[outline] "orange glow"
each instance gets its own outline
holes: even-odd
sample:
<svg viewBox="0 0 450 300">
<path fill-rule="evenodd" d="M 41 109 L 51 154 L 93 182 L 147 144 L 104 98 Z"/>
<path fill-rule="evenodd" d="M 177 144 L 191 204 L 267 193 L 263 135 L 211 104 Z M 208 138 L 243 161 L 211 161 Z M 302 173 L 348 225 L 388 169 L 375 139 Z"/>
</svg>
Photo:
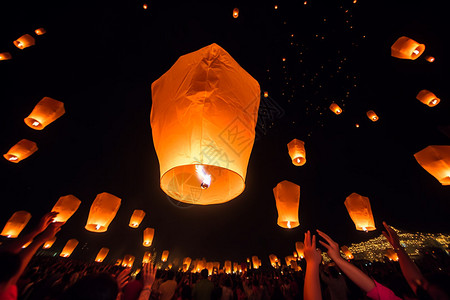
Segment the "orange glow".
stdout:
<svg viewBox="0 0 450 300">
<path fill-rule="evenodd" d="M 122 263 L 122 259 L 117 259 L 116 264 L 115 262 L 115 266 L 120 266 Z"/>
<path fill-rule="evenodd" d="M 350 216 L 353 221 L 355 225 L 357 230 L 364 231 L 372 231 L 376 229 L 374 222 L 374 220 L 371 209 L 369 198 L 360 195 L 356 193 L 353 193 L 347 197 L 344 203 Z"/>
<path fill-rule="evenodd" d="M 103 262 L 103 261 L 106 257 L 109 251 L 109 249 L 107 248 L 101 248 L 98 253 L 95 259 L 96 262 Z"/>
<path fill-rule="evenodd" d="M 259 256 L 252 256 L 252 261 L 253 267 L 254 269 L 258 269 L 261 265 L 261 260 L 257 257 Z"/>
<path fill-rule="evenodd" d="M 31 128 L 37 130 L 41 130 L 54 121 L 60 117 L 65 113 L 64 103 L 49 97 L 45 97 L 40 100 L 31 113 L 28 117 L 24 119 L 25 123 Z"/>
<path fill-rule="evenodd" d="M 13 57 L 12 56 L 9 52 L 2 52 L 4 53 L 0 53 L 0 61 L 3 60 L 9 60 Z"/>
<path fill-rule="evenodd" d="M 59 199 L 54 206 L 51 211 L 54 212 L 58 212 L 58 214 L 54 219 L 55 222 L 66 222 L 76 211 L 79 207 L 81 203 L 81 201 L 76 197 L 72 195 L 68 195 L 66 196 L 60 197 Z"/>
<path fill-rule="evenodd" d="M 169 251 L 168 250 L 164 250 L 162 254 L 161 259 L 162 262 L 166 262 L 168 258 L 169 254 Z"/>
<path fill-rule="evenodd" d="M 267 98 L 269 94 L 268 93 L 266 90 L 264 93 L 264 97 Z"/>
<path fill-rule="evenodd" d="M 416 153 L 414 156 L 418 163 L 429 173 L 433 176 L 443 185 L 450 185 L 450 146 L 431 145 Z"/>
<path fill-rule="evenodd" d="M 425 59 L 429 62 L 431 63 L 435 61 L 435 58 L 432 56 L 426 56 Z"/>
<path fill-rule="evenodd" d="M 276 268 L 279 263 L 277 256 L 273 254 L 270 254 L 269 257 L 270 262 L 272 266 L 272 267 Z"/>
<path fill-rule="evenodd" d="M 192 260 L 190 257 L 186 257 L 185 259 L 184 257 L 183 264 L 183 271 L 186 272 L 189 270 Z"/>
<path fill-rule="evenodd" d="M 9 150 L 6 154 L 3 155 L 5 159 L 6 159 L 11 162 L 16 163 L 17 163 L 25 159 L 31 155 L 38 150 L 38 148 L 35 142 L 30 141 L 26 139 L 23 139 L 20 141 L 15 145 L 11 148 Z"/>
<path fill-rule="evenodd" d="M 234 8 L 233 11 L 233 18 L 238 18 L 239 14 L 239 9 L 238 8 Z"/>
<path fill-rule="evenodd" d="M 147 4 L 143 4 L 143 9 L 147 9 L 148 7 L 148 5 Z"/>
<path fill-rule="evenodd" d="M 378 121 L 379 119 L 379 118 L 373 110 L 368 110 L 366 114 L 369 119 L 374 122 Z"/>
<path fill-rule="evenodd" d="M 46 33 L 46 30 L 43 28 L 39 28 L 35 30 L 35 34 L 38 35 L 42 35 Z"/>
<path fill-rule="evenodd" d="M 231 274 L 232 269 L 230 268 L 232 268 L 232 264 L 230 260 L 229 262 L 228 260 L 224 262 L 224 270 L 226 274 Z"/>
<path fill-rule="evenodd" d="M 129 226 L 133 228 L 135 228 L 139 227 L 139 226 L 146 214 L 143 210 L 134 210 L 134 211 L 130 219 Z"/>
<path fill-rule="evenodd" d="M 278 9 L 278 5 L 275 5 L 274 8 L 275 9 L 277 10 Z"/>
<path fill-rule="evenodd" d="M 296 247 L 296 251 L 298 255 L 302 260 L 304 256 L 304 243 L 299 241 L 300 242 L 296 242 L 295 247 Z"/>
<path fill-rule="evenodd" d="M 215 43 L 199 50 L 180 57 L 174 65 L 163 75 L 152 83 L 152 108 L 150 117 L 153 140 L 160 167 L 160 187 L 167 195 L 179 201 L 192 204 L 204 205 L 224 203 L 233 199 L 242 193 L 244 189 L 248 162 L 254 141 L 260 96 L 259 84 L 222 48 Z M 208 188 L 203 180 L 207 178 L 212 179 Z M 239 136 L 230 138 L 233 132 L 238 132 Z"/>
<path fill-rule="evenodd" d="M 211 276 L 213 272 L 213 268 L 214 266 L 213 262 L 207 262 L 206 265 L 206 267 L 205 267 L 208 271 L 208 275 Z"/>
<path fill-rule="evenodd" d="M 29 241 L 22 246 L 22 249 L 24 249 L 28 247 L 33 241 L 34 240 L 31 240 Z"/>
<path fill-rule="evenodd" d="M 60 257 L 64 257 L 66 258 L 70 256 L 78 244 L 79 243 L 78 240 L 74 239 L 69 239 L 60 254 Z"/>
<path fill-rule="evenodd" d="M 285 260 L 287 266 L 291 266 L 293 261 L 297 261 L 296 260 L 293 256 L 287 256 L 286 255 Z"/>
<path fill-rule="evenodd" d="M 148 251 L 147 250 L 144 254 L 142 263 L 145 264 L 151 262 L 151 253 Z"/>
<path fill-rule="evenodd" d="M 31 35 L 27 34 L 25 34 L 13 42 L 13 43 L 17 48 L 22 49 L 35 45 L 35 40 Z"/>
<path fill-rule="evenodd" d="M 352 253 L 350 251 L 347 246 L 343 246 L 342 245 L 341 250 L 344 254 L 347 260 L 348 259 L 354 259 L 354 257 Z"/>
<path fill-rule="evenodd" d="M 122 267 L 131 268 L 132 268 L 133 265 L 135 260 L 135 257 L 131 255 L 125 255 L 122 261 Z"/>
<path fill-rule="evenodd" d="M 5 236 L 9 238 L 17 238 L 20 233 L 24 228 L 27 224 L 30 219 L 31 219 L 31 215 L 29 212 L 25 211 L 16 211 L 10 218 L 5 225 L 0 235 Z"/>
<path fill-rule="evenodd" d="M 293 139 L 292 141 L 287 144 L 289 154 L 292 160 L 292 163 L 296 166 L 303 166 L 306 162 L 306 153 L 303 141 L 297 139 Z"/>
<path fill-rule="evenodd" d="M 146 247 L 148 247 L 152 245 L 152 243 L 154 236 L 154 228 L 146 228 L 143 233 L 143 245 Z"/>
<path fill-rule="evenodd" d="M 414 60 L 418 58 L 424 51 L 425 50 L 425 46 L 424 44 L 420 44 L 417 42 L 405 36 L 401 36 L 391 47 L 391 56 L 402 59 L 409 59 Z"/>
<path fill-rule="evenodd" d="M 280 227 L 287 228 L 294 228 L 299 226 L 298 212 L 299 206 L 300 190 L 300 186 L 286 180 L 279 183 L 273 190 L 274 196 L 276 201 L 276 205 L 278 213 L 278 218 L 277 223 Z"/>
<path fill-rule="evenodd" d="M 390 248 L 389 248 L 385 250 L 385 255 L 389 260 L 394 261 L 398 261 L 399 259 L 397 254 L 394 249 Z"/>
<path fill-rule="evenodd" d="M 86 230 L 94 232 L 106 232 L 110 223 L 111 223 L 115 216 L 119 208 L 121 203 L 121 199 L 111 194 L 104 192 L 105 193 L 98 194 L 91 206 L 86 226 L 85 227 Z"/>
<path fill-rule="evenodd" d="M 334 112 L 337 116 L 338 115 L 342 113 L 342 109 L 337 105 L 338 104 L 332 103 L 329 108 L 330 108 L 330 110 Z"/>
<path fill-rule="evenodd" d="M 52 246 L 56 240 L 56 235 L 55 237 L 45 242 L 43 246 L 43 249 L 48 249 L 52 247 Z"/>
<path fill-rule="evenodd" d="M 433 107 L 439 104 L 440 100 L 435 94 L 429 91 L 424 89 L 419 92 L 416 97 L 418 100 L 430 107 Z"/>
</svg>

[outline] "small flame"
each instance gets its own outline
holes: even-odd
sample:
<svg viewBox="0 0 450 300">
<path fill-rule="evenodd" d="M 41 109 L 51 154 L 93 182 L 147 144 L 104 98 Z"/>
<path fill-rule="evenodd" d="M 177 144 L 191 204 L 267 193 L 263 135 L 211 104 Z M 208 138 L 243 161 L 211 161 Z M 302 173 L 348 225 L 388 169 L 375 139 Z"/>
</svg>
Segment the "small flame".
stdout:
<svg viewBox="0 0 450 300">
<path fill-rule="evenodd" d="M 203 189 L 208 189 L 211 183 L 211 175 L 206 173 L 205 169 L 204 169 L 203 165 L 196 165 L 195 168 L 199 178 L 202 182 L 201 183 L 201 188 Z"/>
<path fill-rule="evenodd" d="M 287 226 L 288 228 L 292 228 L 290 222 L 291 221 L 287 221 Z"/>
<path fill-rule="evenodd" d="M 18 157 L 14 156 L 13 156 L 9 158 L 10 161 L 14 161 L 18 160 Z"/>
<path fill-rule="evenodd" d="M 417 50 L 415 50 L 412 52 L 416 55 L 419 54 L 419 50 L 415 49 Z"/>
<path fill-rule="evenodd" d="M 31 124 L 34 126 L 38 126 L 41 124 L 37 121 L 35 121 Z"/>
<path fill-rule="evenodd" d="M 96 225 L 95 228 L 97 230 L 99 230 L 101 226 L 102 225 Z"/>
<path fill-rule="evenodd" d="M 301 158 L 296 158 L 296 162 L 299 163 L 301 162 Z"/>
<path fill-rule="evenodd" d="M 24 47 L 23 46 L 23 43 L 22 42 L 18 42 L 17 46 L 20 48 Z"/>
<path fill-rule="evenodd" d="M 437 99 L 433 99 L 430 103 L 433 105 L 435 105 L 437 103 Z"/>
<path fill-rule="evenodd" d="M 368 232 L 368 229 L 366 227 L 362 227 L 363 231 Z"/>
</svg>

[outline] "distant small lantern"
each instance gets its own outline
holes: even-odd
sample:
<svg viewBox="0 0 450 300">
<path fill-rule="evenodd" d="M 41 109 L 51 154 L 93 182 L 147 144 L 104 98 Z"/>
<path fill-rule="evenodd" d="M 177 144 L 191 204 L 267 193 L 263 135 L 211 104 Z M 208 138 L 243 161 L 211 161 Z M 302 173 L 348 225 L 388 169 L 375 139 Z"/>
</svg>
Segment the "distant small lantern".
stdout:
<svg viewBox="0 0 450 300">
<path fill-rule="evenodd" d="M 60 254 L 60 257 L 64 257 L 66 258 L 70 256 L 78 244 L 79 243 L 78 240 L 74 239 L 69 239 Z"/>
<path fill-rule="evenodd" d="M 431 63 L 435 61 L 435 58 L 432 56 L 426 56 L 425 59 L 429 62 Z"/>
<path fill-rule="evenodd" d="M 135 257 L 131 255 L 125 255 L 122 261 L 122 267 L 131 268 L 132 268 L 133 265 L 135 260 Z"/>
<path fill-rule="evenodd" d="M 385 256 L 391 261 L 397 261 L 399 260 L 398 255 L 395 251 L 394 249 L 390 248 L 389 248 L 385 250 Z"/>
<path fill-rule="evenodd" d="M 278 213 L 278 217 L 277 224 L 281 227 L 290 229 L 299 226 L 298 212 L 299 208 L 300 186 L 286 180 L 279 183 L 273 190 L 274 196 L 276 201 L 276 205 Z"/>
<path fill-rule="evenodd" d="M 419 92 L 416 97 L 418 100 L 430 107 L 433 107 L 439 104 L 440 100 L 436 95 L 428 90 L 426 90 L 424 89 Z"/>
<path fill-rule="evenodd" d="M 238 18 L 239 14 L 239 9 L 238 8 L 234 8 L 233 11 L 233 18 Z"/>
<path fill-rule="evenodd" d="M 23 139 L 20 141 L 15 145 L 11 148 L 9 150 L 6 154 L 3 155 L 5 159 L 6 159 L 11 162 L 16 163 L 17 163 L 27 158 L 31 155 L 38 150 L 36 143 L 26 139 Z"/>
<path fill-rule="evenodd" d="M 109 249 L 107 248 L 101 248 L 98 253 L 95 259 L 96 262 L 103 262 L 103 261 L 106 257 L 109 251 Z"/>
<path fill-rule="evenodd" d="M 278 5 L 274 5 L 274 9 L 277 10 L 278 9 Z"/>
<path fill-rule="evenodd" d="M 434 177 L 443 185 L 450 185 L 450 146 L 431 145 L 418 152 L 414 154 L 416 161 L 429 173 Z"/>
<path fill-rule="evenodd" d="M 25 34 L 13 42 L 16 47 L 20 49 L 22 49 L 35 45 L 35 40 L 31 35 L 27 34 Z"/>
<path fill-rule="evenodd" d="M 12 59 L 12 55 L 8 52 L 2 52 L 4 53 L 0 53 L 0 61 L 3 60 L 8 60 Z"/>
<path fill-rule="evenodd" d="M 78 198 L 72 195 L 68 195 L 66 196 L 60 197 L 54 206 L 51 211 L 54 212 L 58 212 L 58 214 L 54 219 L 55 222 L 66 222 L 76 211 L 79 207 L 81 203 L 81 202 Z"/>
<path fill-rule="evenodd" d="M 259 256 L 252 256 L 252 261 L 253 267 L 254 269 L 258 269 L 260 266 L 260 261 L 258 257 Z"/>
<path fill-rule="evenodd" d="M 91 206 L 86 226 L 85 225 L 86 230 L 94 232 L 106 232 L 109 225 L 112 221 L 116 215 L 121 203 L 121 199 L 111 194 L 104 192 L 105 193 L 98 194 Z"/>
<path fill-rule="evenodd" d="M 46 31 L 45 29 L 41 27 L 41 28 L 36 29 L 35 32 L 36 35 L 43 35 L 47 32 Z"/>
<path fill-rule="evenodd" d="M 143 233 L 143 246 L 148 247 L 149 247 L 153 244 L 152 243 L 154 236 L 154 228 L 146 228 Z"/>
<path fill-rule="evenodd" d="M 168 258 L 169 254 L 169 251 L 168 250 L 164 250 L 162 254 L 161 259 L 162 262 L 166 262 Z"/>
<path fill-rule="evenodd" d="M 22 249 L 24 249 L 28 247 L 33 241 L 34 240 L 31 240 L 29 241 L 22 246 Z"/>
<path fill-rule="evenodd" d="M 267 91 L 266 91 L 265 90 L 263 95 L 266 99 L 269 95 Z"/>
<path fill-rule="evenodd" d="M 144 254 L 142 262 L 144 264 L 149 263 L 151 260 L 151 253 L 148 251 L 147 250 Z"/>
<path fill-rule="evenodd" d="M 10 218 L 7 222 L 2 231 L 0 235 L 5 236 L 9 238 L 17 238 L 20 233 L 24 228 L 27 224 L 28 222 L 31 218 L 31 214 L 29 212 L 25 211 L 16 211 Z"/>
<path fill-rule="evenodd" d="M 139 226 L 146 214 L 143 210 L 134 210 L 134 211 L 130 219 L 129 226 L 133 228 L 135 228 L 139 227 Z"/>
<path fill-rule="evenodd" d="M 51 248 L 54 243 L 56 240 L 56 236 L 51 239 L 45 242 L 43 246 L 43 249 L 47 249 Z"/>
<path fill-rule="evenodd" d="M 231 274 L 232 268 L 232 262 L 228 260 L 224 262 L 224 270 L 226 274 Z"/>
<path fill-rule="evenodd" d="M 342 245 L 341 250 L 344 254 L 347 260 L 348 259 L 354 259 L 354 257 L 352 253 L 350 251 L 347 246 L 343 246 Z"/>
<path fill-rule="evenodd" d="M 143 4 L 143 9 L 145 9 L 145 11 L 148 7 L 148 5 L 147 4 Z"/>
<path fill-rule="evenodd" d="M 208 274 L 210 277 L 213 273 L 213 266 L 214 268 L 213 262 L 207 262 L 206 265 L 206 269 L 208 270 Z"/>
<path fill-rule="evenodd" d="M 372 110 L 368 110 L 366 114 L 369 119 L 374 122 L 375 122 L 379 120 L 379 118 L 376 113 Z"/>
<path fill-rule="evenodd" d="M 122 259 L 117 259 L 115 265 L 116 266 L 120 266 L 122 263 Z"/>
<path fill-rule="evenodd" d="M 332 111 L 337 115 L 338 115 L 342 113 L 342 109 L 335 103 L 332 103 L 329 108 L 330 108 L 331 112 Z"/>
<path fill-rule="evenodd" d="M 272 267 L 276 268 L 278 265 L 279 264 L 277 256 L 273 254 L 270 254 L 269 257 L 270 262 L 272 266 Z"/>
<path fill-rule="evenodd" d="M 39 101 L 31 113 L 28 117 L 24 119 L 25 123 L 31 128 L 37 130 L 41 130 L 54 121 L 60 117 L 65 113 L 64 104 L 63 102 L 54 99 L 49 97 L 45 97 Z"/>
<path fill-rule="evenodd" d="M 285 260 L 287 266 L 291 266 L 292 263 L 290 262 L 295 261 L 296 261 L 294 257 L 292 256 L 287 256 L 286 255 Z"/>
<path fill-rule="evenodd" d="M 344 203 L 350 216 L 353 221 L 355 225 L 357 230 L 364 231 L 369 232 L 367 231 L 372 231 L 376 229 L 374 222 L 374 218 L 373 217 L 371 208 L 369 198 L 360 195 L 356 193 L 353 193 L 347 197 Z"/>
<path fill-rule="evenodd" d="M 186 257 L 185 259 L 184 257 L 183 264 L 183 271 L 186 272 L 189 270 L 192 260 L 190 257 Z"/>
<path fill-rule="evenodd" d="M 300 242 L 296 242 L 295 247 L 296 247 L 296 251 L 299 257 L 302 259 L 304 258 L 304 243 L 299 241 Z"/>
<path fill-rule="evenodd" d="M 425 49 L 425 45 L 417 42 L 405 36 L 401 36 L 391 47 L 391 56 L 402 59 L 409 59 L 414 60 L 418 58 L 424 51 Z"/>
<path fill-rule="evenodd" d="M 303 166 L 306 162 L 306 153 L 303 141 L 297 139 L 293 139 L 292 141 L 288 143 L 287 148 L 288 146 L 288 151 L 291 158 L 292 162 L 295 166 Z"/>
</svg>

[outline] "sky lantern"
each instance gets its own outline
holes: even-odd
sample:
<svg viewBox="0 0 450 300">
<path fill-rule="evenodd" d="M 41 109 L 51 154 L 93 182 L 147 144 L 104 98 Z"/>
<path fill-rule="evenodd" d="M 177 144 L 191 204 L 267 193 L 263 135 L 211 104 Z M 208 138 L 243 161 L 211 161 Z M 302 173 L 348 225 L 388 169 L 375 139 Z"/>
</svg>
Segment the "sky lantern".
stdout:
<svg viewBox="0 0 450 300">
<path fill-rule="evenodd" d="M 151 260 L 151 253 L 148 251 L 147 250 L 144 254 L 142 262 L 144 264 L 149 263 Z"/>
<path fill-rule="evenodd" d="M 303 166 L 306 162 L 306 153 L 303 141 L 297 139 L 293 139 L 292 141 L 287 144 L 289 154 L 292 160 L 292 163 L 296 166 Z"/>
<path fill-rule="evenodd" d="M 296 260 L 293 256 L 287 256 L 286 255 L 285 260 L 287 266 L 291 266 L 293 261 L 297 261 Z"/>
<path fill-rule="evenodd" d="M 4 53 L 0 53 L 0 61 L 3 60 L 8 60 L 12 59 L 12 55 L 8 52 L 2 52 Z"/>
<path fill-rule="evenodd" d="M 133 266 L 135 259 L 135 257 L 131 255 L 127 255 L 129 254 L 125 255 L 122 261 L 122 267 L 131 268 Z"/>
<path fill-rule="evenodd" d="M 145 11 L 148 7 L 148 5 L 147 4 L 143 4 L 143 9 L 145 9 Z"/>
<path fill-rule="evenodd" d="M 41 27 L 41 28 L 36 29 L 35 32 L 36 35 L 43 35 L 47 32 L 46 31 L 45 29 Z"/>
<path fill-rule="evenodd" d="M 106 232 L 110 223 L 111 223 L 115 216 L 119 208 L 121 203 L 121 199 L 109 193 L 103 192 L 104 193 L 98 194 L 91 206 L 86 226 L 85 227 L 88 231 L 97 232 Z"/>
<path fill-rule="evenodd" d="M 78 198 L 72 195 L 68 195 L 66 196 L 60 197 L 54 206 L 51 211 L 54 212 L 58 212 L 58 214 L 54 219 L 55 222 L 65 222 L 75 213 L 79 206 L 80 206 L 81 202 Z"/>
<path fill-rule="evenodd" d="M 25 211 L 16 211 L 10 218 L 5 225 L 0 235 L 5 236 L 9 238 L 17 238 L 20 233 L 24 228 L 27 224 L 30 219 L 31 219 L 31 215 L 29 212 Z"/>
<path fill-rule="evenodd" d="M 226 274 L 231 274 L 232 270 L 232 265 L 231 261 L 228 260 L 224 262 L 224 270 Z"/>
<path fill-rule="evenodd" d="M 335 103 L 332 103 L 329 108 L 330 108 L 331 112 L 332 111 L 337 115 L 338 115 L 342 113 L 342 109 Z"/>
<path fill-rule="evenodd" d="M 163 191 L 172 198 L 185 203 L 204 205 L 224 203 L 233 199 L 244 191 L 248 162 L 254 142 L 260 97 L 259 83 L 254 79 L 222 48 L 216 44 L 212 44 L 199 50 L 180 57 L 168 71 L 152 84 L 152 98 L 151 123 L 153 140 L 160 167 L 160 185 Z"/>
<path fill-rule="evenodd" d="M 239 14 L 239 9 L 238 8 L 234 8 L 233 11 L 233 18 L 238 18 Z"/>
<path fill-rule="evenodd" d="M 120 266 L 122 263 L 122 259 L 117 259 L 115 265 L 116 266 Z"/>
<path fill-rule="evenodd" d="M 23 249 L 27 248 L 33 241 L 34 240 L 31 240 L 29 241 L 22 246 Z"/>
<path fill-rule="evenodd" d="M 48 249 L 52 247 L 52 246 L 56 240 L 56 236 L 51 239 L 45 242 L 42 248 L 44 249 Z"/>
<path fill-rule="evenodd" d="M 398 38 L 396 42 L 391 46 L 391 56 L 402 59 L 409 59 L 414 60 L 418 58 L 424 51 L 425 49 L 425 45 L 417 42 L 405 36 L 401 36 L 403 37 Z"/>
<path fill-rule="evenodd" d="M 35 40 L 31 35 L 27 34 L 25 34 L 13 42 L 16 47 L 20 49 L 22 49 L 35 45 Z"/>
<path fill-rule="evenodd" d="M 11 148 L 9 150 L 7 153 L 3 155 L 8 161 L 15 163 L 17 163 L 25 159 L 31 155 L 38 150 L 36 143 L 26 139 L 23 139 L 20 141 Z"/>
<path fill-rule="evenodd" d="M 169 254 L 169 251 L 168 250 L 164 250 L 162 253 L 161 260 L 162 262 L 166 262 L 168 258 Z"/>
<path fill-rule="evenodd" d="M 258 269 L 260 266 L 260 261 L 258 257 L 259 256 L 252 256 L 252 260 L 253 268 Z"/>
<path fill-rule="evenodd" d="M 183 271 L 186 272 L 188 271 L 191 264 L 192 260 L 190 257 L 186 257 L 185 259 L 184 257 L 183 264 Z"/>
<path fill-rule="evenodd" d="M 367 231 L 372 231 L 376 229 L 374 222 L 374 218 L 373 217 L 371 208 L 369 198 L 360 195 L 356 193 L 353 193 L 347 197 L 344 203 L 350 216 L 353 221 L 355 225 L 357 230 L 364 231 L 369 232 Z"/>
<path fill-rule="evenodd" d="M 146 214 L 143 210 L 134 210 L 134 211 L 130 219 L 129 226 L 133 228 L 137 228 L 139 226 Z"/>
<path fill-rule="evenodd" d="M 146 228 L 143 233 L 143 245 L 146 247 L 148 247 L 152 245 L 152 243 L 154 236 L 154 228 Z"/>
<path fill-rule="evenodd" d="M 304 243 L 299 241 L 300 242 L 296 242 L 295 247 L 296 247 L 296 251 L 298 255 L 302 260 L 304 256 Z"/>
<path fill-rule="evenodd" d="M 385 250 L 385 256 L 391 261 L 398 261 L 399 259 L 397 254 L 394 249 L 390 248 L 389 248 Z"/>
<path fill-rule="evenodd" d="M 433 107 L 439 104 L 440 100 L 435 94 L 429 91 L 424 89 L 419 92 L 416 97 L 418 100 L 430 107 Z"/>
<path fill-rule="evenodd" d="M 429 173 L 433 176 L 443 185 L 450 185 L 450 146 L 431 145 L 416 153 L 414 156 L 418 163 Z"/>
<path fill-rule="evenodd" d="M 366 114 L 369 119 L 374 122 L 375 122 L 379 120 L 379 118 L 376 113 L 372 110 L 368 110 Z"/>
<path fill-rule="evenodd" d="M 78 240 L 74 239 L 69 239 L 60 254 L 60 257 L 65 257 L 65 258 L 70 256 L 78 244 L 79 243 Z"/>
<path fill-rule="evenodd" d="M 269 257 L 270 262 L 272 266 L 272 267 L 276 268 L 279 262 L 278 263 L 278 259 L 276 255 L 272 254 L 270 254 Z"/>
<path fill-rule="evenodd" d="M 348 259 L 354 259 L 354 257 L 352 253 L 350 251 L 347 246 L 346 247 L 345 245 L 341 247 L 341 250 L 344 254 L 347 260 Z"/>
<path fill-rule="evenodd" d="M 431 63 L 435 61 L 435 58 L 432 56 L 426 56 L 425 59 L 429 62 Z"/>
<path fill-rule="evenodd" d="M 101 248 L 98 253 L 95 259 L 96 262 L 103 262 L 103 261 L 106 257 L 109 251 L 109 249 L 104 247 L 105 248 Z"/>
<path fill-rule="evenodd" d="M 266 99 L 269 95 L 268 91 L 264 91 L 263 97 L 264 96 Z"/>
<path fill-rule="evenodd" d="M 65 113 L 64 104 L 63 102 L 54 99 L 49 97 L 43 97 L 37 104 L 34 108 L 31 113 L 28 117 L 24 119 L 25 123 L 32 129 L 41 130 L 54 121 L 60 117 Z"/>
<path fill-rule="evenodd" d="M 213 262 L 207 262 L 206 265 L 206 269 L 208 270 L 208 274 L 210 277 L 213 273 L 213 266 L 214 268 Z"/>
<path fill-rule="evenodd" d="M 299 208 L 300 186 L 286 180 L 279 183 L 273 190 L 276 202 L 276 205 L 278 213 L 278 217 L 277 224 L 281 227 L 290 229 L 299 226 L 298 212 Z"/>
</svg>

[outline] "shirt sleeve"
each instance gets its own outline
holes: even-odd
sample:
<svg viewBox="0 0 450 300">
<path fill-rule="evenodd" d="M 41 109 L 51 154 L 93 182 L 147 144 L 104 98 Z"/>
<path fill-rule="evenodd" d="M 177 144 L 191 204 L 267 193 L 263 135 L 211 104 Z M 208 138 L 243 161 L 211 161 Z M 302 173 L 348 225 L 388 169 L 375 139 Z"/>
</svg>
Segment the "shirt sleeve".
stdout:
<svg viewBox="0 0 450 300">
<path fill-rule="evenodd" d="M 374 288 L 367 293 L 367 297 L 374 300 L 401 300 L 401 298 L 397 297 L 392 290 L 380 284 L 374 280 L 375 286 Z"/>
</svg>

